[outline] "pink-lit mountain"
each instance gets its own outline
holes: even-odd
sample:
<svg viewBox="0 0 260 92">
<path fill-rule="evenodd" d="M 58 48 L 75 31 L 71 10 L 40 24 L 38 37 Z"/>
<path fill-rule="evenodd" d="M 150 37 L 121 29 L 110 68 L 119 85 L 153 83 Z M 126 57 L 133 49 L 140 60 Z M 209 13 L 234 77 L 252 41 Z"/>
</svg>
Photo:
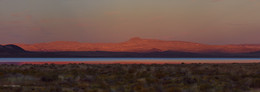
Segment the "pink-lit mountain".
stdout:
<svg viewBox="0 0 260 92">
<path fill-rule="evenodd" d="M 121 52 L 146 52 L 165 51 L 178 51 L 183 52 L 204 53 L 210 52 L 231 53 L 244 53 L 260 51 L 260 45 L 210 45 L 197 43 L 180 41 L 167 41 L 152 39 L 143 39 L 136 37 L 124 42 L 116 43 L 89 43 L 71 42 L 61 41 L 45 43 L 29 44 L 14 44 L 28 51 L 42 51 L 46 52 L 65 51 L 100 51 Z"/>
</svg>

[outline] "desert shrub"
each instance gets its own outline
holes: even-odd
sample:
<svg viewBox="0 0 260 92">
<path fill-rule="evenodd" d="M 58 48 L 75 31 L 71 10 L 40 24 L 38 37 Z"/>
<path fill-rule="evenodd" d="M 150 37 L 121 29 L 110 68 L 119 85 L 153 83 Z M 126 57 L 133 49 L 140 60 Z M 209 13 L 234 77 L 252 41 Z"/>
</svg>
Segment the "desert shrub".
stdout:
<svg viewBox="0 0 260 92">
<path fill-rule="evenodd" d="M 41 77 L 41 81 L 46 82 L 51 82 L 59 80 L 58 79 L 58 75 L 56 74 L 46 74 Z"/>
<path fill-rule="evenodd" d="M 260 88 L 260 78 L 254 78 L 252 81 L 251 85 L 249 85 L 253 88 Z"/>
<path fill-rule="evenodd" d="M 212 88 L 214 87 L 210 84 L 202 84 L 200 85 L 199 86 L 199 90 L 203 92 L 207 92 L 207 91 Z"/>
<path fill-rule="evenodd" d="M 43 65 L 23 65 L 19 66 L 15 65 L 1 65 L 0 70 L 0 82 L 0 92 L 20 92 L 16 90 L 19 88 L 10 88 L 2 87 L 2 85 L 18 84 L 22 86 L 22 92 L 32 92 L 32 87 L 35 92 L 95 92 L 102 92 L 153 92 L 243 92 L 248 91 L 252 89 L 260 88 L 260 77 L 259 79 L 260 64 L 182 64 L 176 64 L 178 65 L 170 64 L 161 65 L 155 64 L 148 65 L 140 64 L 125 65 L 117 64 L 101 64 L 97 65 L 85 64 L 72 64 L 64 65 L 47 64 Z M 20 80 L 16 81 L 16 76 Z M 11 80 L 15 79 L 14 81 L 9 81 Z"/>
<path fill-rule="evenodd" d="M 165 92 L 182 92 L 182 89 L 179 87 L 172 87 L 164 89 L 167 91 Z"/>
</svg>

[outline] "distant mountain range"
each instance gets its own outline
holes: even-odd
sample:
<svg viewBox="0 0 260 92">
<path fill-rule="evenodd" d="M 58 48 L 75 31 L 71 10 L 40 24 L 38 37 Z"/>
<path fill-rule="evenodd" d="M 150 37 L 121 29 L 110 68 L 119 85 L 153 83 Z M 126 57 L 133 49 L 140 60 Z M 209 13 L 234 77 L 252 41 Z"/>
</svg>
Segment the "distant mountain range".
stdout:
<svg viewBox="0 0 260 92">
<path fill-rule="evenodd" d="M 72 42 L 60 41 L 47 43 L 27 44 L 14 44 L 18 46 L 19 46 L 28 51 L 41 51 L 46 52 L 67 51 L 98 51 L 119 52 L 154 52 L 159 51 L 157 52 L 170 51 L 184 52 L 199 53 L 244 53 L 260 51 L 260 45 L 244 45 L 246 44 L 240 45 L 210 45 L 197 43 L 180 41 L 167 41 L 151 39 L 142 39 L 137 37 L 129 40 L 125 42 L 115 43 L 88 43 Z"/>
<path fill-rule="evenodd" d="M 71 42 L 67 42 L 63 41 L 46 43 L 30 44 L 24 44 L 4 45 L 0 45 L 0 57 L 157 57 L 161 58 L 162 57 L 166 58 L 187 57 L 209 57 L 207 58 L 216 57 L 234 57 L 245 58 L 249 57 L 260 58 L 260 45 L 245 45 L 247 44 L 239 45 L 211 45 L 179 41 L 168 41 L 149 39 L 133 38 L 125 42 L 117 43 L 89 43 Z"/>
</svg>

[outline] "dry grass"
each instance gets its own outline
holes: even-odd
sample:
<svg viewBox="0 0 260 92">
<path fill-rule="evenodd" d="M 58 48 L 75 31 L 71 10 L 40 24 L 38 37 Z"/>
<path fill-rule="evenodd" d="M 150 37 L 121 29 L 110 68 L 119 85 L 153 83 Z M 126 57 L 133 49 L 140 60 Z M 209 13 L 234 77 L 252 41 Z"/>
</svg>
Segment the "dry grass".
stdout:
<svg viewBox="0 0 260 92">
<path fill-rule="evenodd" d="M 256 92 L 260 87 L 260 63 L 253 63 L 249 64 L 151 64 L 147 65 L 143 64 L 84 64 L 72 64 L 60 65 L 50 64 L 34 65 L 30 64 L 24 65 L 0 65 L 0 92 L 251 92 L 249 91 Z"/>
</svg>

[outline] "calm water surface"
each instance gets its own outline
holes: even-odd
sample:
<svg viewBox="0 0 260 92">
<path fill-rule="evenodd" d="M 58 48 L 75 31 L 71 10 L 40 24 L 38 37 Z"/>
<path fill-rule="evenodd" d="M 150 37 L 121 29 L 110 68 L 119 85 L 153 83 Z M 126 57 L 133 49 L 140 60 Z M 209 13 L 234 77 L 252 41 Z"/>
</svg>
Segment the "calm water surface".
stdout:
<svg viewBox="0 0 260 92">
<path fill-rule="evenodd" d="M 138 63 L 142 62 L 149 63 L 149 62 L 154 63 L 181 63 L 179 62 L 188 63 L 260 63 L 260 58 L 0 58 L 0 62 L 102 62 L 131 62 Z"/>
</svg>

